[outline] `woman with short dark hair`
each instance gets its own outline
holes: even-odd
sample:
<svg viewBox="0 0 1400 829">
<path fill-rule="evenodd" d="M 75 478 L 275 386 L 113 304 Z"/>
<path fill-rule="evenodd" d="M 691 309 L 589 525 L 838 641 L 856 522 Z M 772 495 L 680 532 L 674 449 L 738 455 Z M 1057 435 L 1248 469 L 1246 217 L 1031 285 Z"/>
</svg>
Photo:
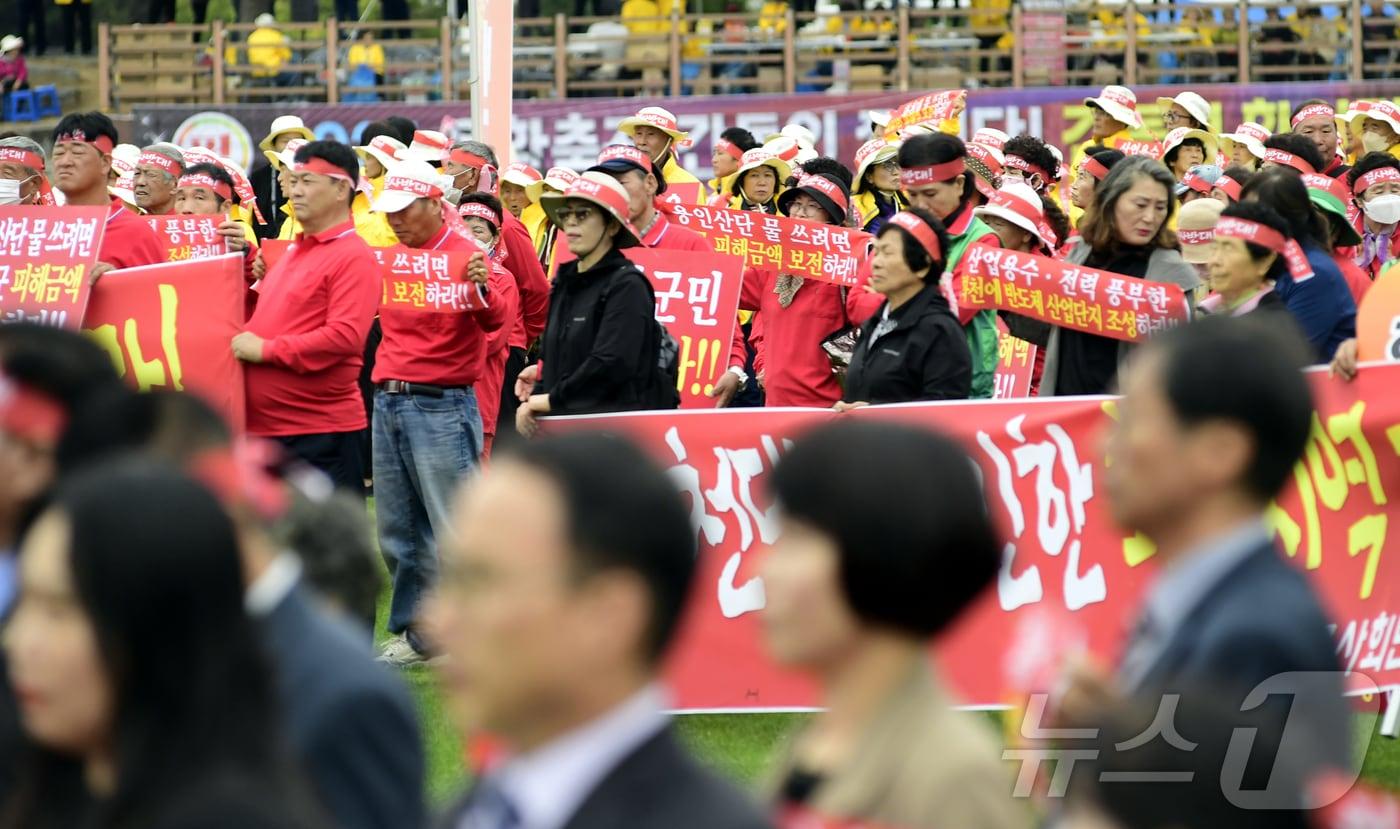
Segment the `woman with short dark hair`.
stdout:
<svg viewBox="0 0 1400 829">
<path fill-rule="evenodd" d="M 4 643 L 24 729 L 34 746 L 3 820 L 6 827 L 82 826 L 187 829 L 194 827 L 314 827 L 280 747 L 270 673 L 246 608 L 238 540 L 232 522 L 212 494 L 180 474 L 152 462 L 129 461 L 93 468 L 62 487 L 21 543 L 20 593 Z M 88 811 L 76 820 L 72 809 Z"/>
<path fill-rule="evenodd" d="M 1189 295 L 1200 283 L 1195 269 L 1183 258 L 1169 220 L 1176 213 L 1175 181 L 1166 167 L 1151 157 L 1131 156 L 1119 162 L 1095 189 L 1094 200 L 1079 224 L 1081 239 L 1068 253 L 1065 261 L 1133 278 L 1179 285 Z M 1120 361 L 1127 355 L 1127 343 L 1107 337 L 1058 327 L 1050 331 L 1041 396 L 1099 394 L 1110 392 Z"/>
<path fill-rule="evenodd" d="M 1208 314 L 1243 316 L 1258 310 L 1283 310 L 1283 302 L 1273 290 L 1274 282 L 1288 271 L 1287 246 L 1293 242 L 1287 223 L 1271 208 L 1253 201 L 1227 205 L 1214 226 L 1208 268 L 1210 295 L 1199 304 L 1199 311 Z"/>
<path fill-rule="evenodd" d="M 928 641 L 951 625 L 995 579 L 1002 555 L 972 459 L 952 440 L 916 427 L 845 417 L 839 423 L 810 431 L 778 462 L 773 481 L 784 530 L 762 565 L 766 599 L 762 625 L 769 650 L 778 662 L 816 678 L 825 710 L 792 739 L 770 786 L 781 807 L 831 821 L 918 828 L 1009 829 L 1031 825 L 1027 803 L 1016 800 L 995 739 L 984 722 L 953 712 L 954 701 L 930 666 Z"/>
</svg>

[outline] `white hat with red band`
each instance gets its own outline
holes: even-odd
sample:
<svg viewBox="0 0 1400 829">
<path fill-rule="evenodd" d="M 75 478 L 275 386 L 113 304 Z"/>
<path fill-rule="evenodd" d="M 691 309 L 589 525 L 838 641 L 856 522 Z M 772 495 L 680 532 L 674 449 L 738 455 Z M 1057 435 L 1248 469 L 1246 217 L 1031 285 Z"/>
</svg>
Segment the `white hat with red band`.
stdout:
<svg viewBox="0 0 1400 829">
<path fill-rule="evenodd" d="M 508 166 L 501 176 L 501 182 L 510 183 L 524 188 L 528 188 L 537 182 L 543 182 L 543 177 L 537 169 L 523 162 L 515 162 Z"/>
<path fill-rule="evenodd" d="M 864 176 L 868 169 L 874 165 L 896 160 L 902 142 L 898 141 L 889 142 L 878 138 L 865 142 L 858 150 L 855 157 L 856 169 L 853 192 L 858 193 L 864 192 Z"/>
<path fill-rule="evenodd" d="M 1233 144 L 1240 143 L 1246 146 L 1252 155 L 1259 159 L 1263 159 L 1265 151 L 1263 142 L 1272 136 L 1272 132 L 1261 125 L 1251 122 L 1244 122 L 1237 127 L 1233 133 L 1225 133 L 1220 136 L 1223 150 L 1228 154 L 1233 152 Z M 1212 160 L 1207 157 L 1207 164 Z"/>
<path fill-rule="evenodd" d="M 417 160 L 429 163 L 440 163 L 447 159 L 451 145 L 451 141 L 444 133 L 431 130 L 415 130 L 411 144 L 403 151 L 398 154 L 398 158 L 402 160 Z"/>
<path fill-rule="evenodd" d="M 678 120 L 675 114 L 664 108 L 652 106 L 643 108 L 635 115 L 623 119 L 618 126 L 619 131 L 626 135 L 635 137 L 635 130 L 639 125 L 652 127 L 668 135 L 682 148 L 689 146 L 689 134 L 679 128 Z"/>
<path fill-rule="evenodd" d="M 557 216 L 558 211 L 570 200 L 581 200 L 589 202 L 603 210 L 605 214 L 620 224 L 621 228 L 614 240 L 615 247 L 622 248 L 641 245 L 640 236 L 629 220 L 630 209 L 627 192 L 617 180 L 603 172 L 589 171 L 581 175 L 562 193 L 545 193 L 539 201 L 546 214 L 555 225 L 563 227 Z"/>
<path fill-rule="evenodd" d="M 1175 103 L 1186 110 L 1191 117 L 1201 124 L 1208 126 L 1210 121 L 1210 106 L 1202 96 L 1192 91 L 1184 91 L 1173 97 L 1160 97 L 1155 101 L 1166 108 Z"/>
<path fill-rule="evenodd" d="M 739 169 L 734 177 L 731 187 L 731 192 L 735 195 L 742 195 L 742 180 L 747 173 L 757 168 L 767 166 L 774 170 L 777 180 L 776 192 L 792 174 L 792 166 L 780 157 L 762 148 L 755 148 L 745 152 Z"/>
<path fill-rule="evenodd" d="M 1090 97 L 1083 100 L 1084 105 L 1099 108 L 1115 120 L 1130 127 L 1140 128 L 1144 125 L 1137 108 L 1137 100 L 1135 94 L 1128 88 L 1116 85 L 1105 86 L 1098 97 Z"/>
<path fill-rule="evenodd" d="M 375 198 L 371 206 L 372 211 L 389 214 L 400 212 L 420 198 L 441 199 L 448 183 L 447 178 L 426 162 L 419 160 L 409 160 L 396 163 L 387 170 L 379 196 Z"/>
<path fill-rule="evenodd" d="M 1395 133 L 1400 134 L 1400 107 L 1388 100 L 1374 101 L 1364 113 L 1364 118 L 1379 121 L 1388 125 Z"/>
<path fill-rule="evenodd" d="M 542 197 L 546 187 L 556 191 L 563 192 L 578 179 L 578 174 L 569 168 L 555 166 L 548 169 L 541 181 L 534 182 L 526 187 L 527 196 L 533 201 L 538 203 Z"/>
<path fill-rule="evenodd" d="M 315 140 L 315 135 L 304 123 L 300 117 L 292 115 L 286 115 L 275 118 L 272 122 L 268 134 L 259 144 L 260 150 L 271 151 L 273 147 L 273 143 L 281 134 L 294 133 L 305 141 Z"/>
<path fill-rule="evenodd" d="M 1010 135 L 999 129 L 985 127 L 976 131 L 968 143 L 977 143 L 996 150 L 1001 153 L 1006 142 L 1010 140 Z"/>
<path fill-rule="evenodd" d="M 386 135 L 380 135 L 372 139 L 367 145 L 354 148 L 361 157 L 372 156 L 385 170 L 397 163 L 399 154 L 405 149 L 405 145 L 397 139 Z"/>
<path fill-rule="evenodd" d="M 1363 100 L 1357 100 L 1349 103 L 1346 111 L 1337 113 L 1337 120 L 1349 125 L 1354 130 L 1360 129 L 1363 122 L 1359 120 L 1369 111 L 1373 104 L 1371 101 Z"/>
<path fill-rule="evenodd" d="M 299 138 L 294 138 L 289 141 L 280 153 L 269 150 L 263 152 L 275 169 L 289 168 L 293 165 L 295 153 L 309 141 Z"/>
<path fill-rule="evenodd" d="M 1185 141 L 1193 139 L 1200 141 L 1204 149 L 1204 163 L 1214 163 L 1218 150 L 1218 142 L 1215 136 L 1205 131 L 1192 128 L 1178 128 L 1172 130 L 1166 135 L 1163 146 L 1162 155 L 1163 159 L 1174 150 L 1183 145 Z"/>
<path fill-rule="evenodd" d="M 1012 179 L 992 194 L 990 203 L 973 209 L 973 215 L 980 218 L 989 216 L 1002 219 L 1031 234 L 1048 249 L 1053 250 L 1059 243 L 1046 222 L 1043 205 L 1040 196 L 1030 186 Z"/>
</svg>

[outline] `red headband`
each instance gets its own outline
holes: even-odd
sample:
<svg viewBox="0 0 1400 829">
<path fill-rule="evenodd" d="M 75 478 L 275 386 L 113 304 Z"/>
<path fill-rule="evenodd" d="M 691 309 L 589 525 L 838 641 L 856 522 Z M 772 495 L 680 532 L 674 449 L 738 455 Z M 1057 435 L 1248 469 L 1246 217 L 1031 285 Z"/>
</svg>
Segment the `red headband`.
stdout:
<svg viewBox="0 0 1400 829">
<path fill-rule="evenodd" d="M 1087 156 L 1082 164 L 1082 170 L 1087 173 L 1097 181 L 1102 181 L 1109 173 L 1109 168 L 1092 156 Z"/>
<path fill-rule="evenodd" d="M 1208 195 L 1212 189 L 1212 184 L 1197 174 L 1188 171 L 1180 182 L 1189 189 L 1199 193 Z"/>
<path fill-rule="evenodd" d="M 53 445 L 66 427 L 68 415 L 64 406 L 55 399 L 39 391 L 0 375 L 0 428 L 24 439 L 37 443 Z"/>
<path fill-rule="evenodd" d="M 39 172 L 44 172 L 45 166 L 44 159 L 38 154 L 31 151 L 15 147 L 0 147 L 0 162 L 15 162 Z"/>
<path fill-rule="evenodd" d="M 1239 201 L 1242 194 L 1242 185 L 1229 176 L 1223 175 L 1214 183 L 1214 189 L 1219 189 L 1226 193 L 1232 201 Z"/>
<path fill-rule="evenodd" d="M 450 152 L 447 160 L 459 164 L 475 169 L 479 170 L 488 165 L 490 161 L 480 156 L 463 149 L 455 149 Z"/>
<path fill-rule="evenodd" d="M 803 176 L 797 183 L 797 189 L 811 189 L 820 192 L 834 202 L 843 214 L 848 210 L 848 198 L 835 183 L 820 175 Z"/>
<path fill-rule="evenodd" d="M 232 189 L 226 184 L 217 180 L 205 173 L 197 173 L 192 175 L 188 174 L 180 177 L 177 184 L 177 188 L 194 187 L 206 188 L 228 202 L 232 201 Z"/>
<path fill-rule="evenodd" d="M 742 161 L 743 151 L 736 145 L 726 139 L 721 138 L 715 144 L 715 149 L 728 155 L 737 160 Z"/>
<path fill-rule="evenodd" d="M 1376 184 L 1391 181 L 1400 181 L 1400 171 L 1392 167 L 1382 167 L 1371 171 L 1358 178 L 1354 185 L 1353 190 L 1355 194 L 1360 195 L 1372 186 Z"/>
<path fill-rule="evenodd" d="M 957 158 L 951 161 L 931 166 L 902 168 L 900 178 L 901 187 L 905 189 L 952 180 L 966 171 L 965 158 Z"/>
<path fill-rule="evenodd" d="M 1295 240 L 1287 239 L 1278 231 L 1258 223 L 1235 217 L 1225 217 L 1221 216 L 1214 228 L 1215 238 L 1233 238 L 1258 245 L 1283 256 L 1296 283 L 1312 277 L 1313 272 L 1304 252 Z"/>
<path fill-rule="evenodd" d="M 181 176 L 183 169 L 182 164 L 159 153 L 143 152 L 138 158 L 137 165 L 155 167 L 177 179 Z"/>
<path fill-rule="evenodd" d="M 325 176 L 334 179 L 342 180 L 355 185 L 351 177 L 344 169 L 321 158 L 313 157 L 304 162 L 293 162 L 292 173 L 307 173 Z"/>
<path fill-rule="evenodd" d="M 1214 229 L 1203 229 L 1201 230 L 1179 230 L 1178 235 L 1179 241 L 1185 245 L 1199 245 L 1212 242 L 1215 237 Z"/>
<path fill-rule="evenodd" d="M 1334 108 L 1325 104 L 1315 104 L 1303 108 L 1292 118 L 1291 123 L 1292 128 L 1296 130 L 1300 123 L 1311 118 L 1327 118 L 1329 121 L 1335 119 L 1336 114 Z"/>
<path fill-rule="evenodd" d="M 1313 173 L 1317 172 L 1309 163 L 1297 156 L 1282 150 L 1266 147 L 1263 161 L 1290 167 L 1302 173 Z"/>
<path fill-rule="evenodd" d="M 1029 174 L 1040 175 L 1042 182 L 1047 183 L 1054 181 L 1053 177 L 1045 170 L 1037 165 L 1032 164 L 1021 157 L 1016 155 L 1008 154 L 1005 157 L 1004 167 L 1008 169 L 1015 169 Z"/>
<path fill-rule="evenodd" d="M 114 147 L 114 142 L 108 137 L 102 134 L 90 140 L 83 131 L 77 130 L 58 135 L 55 139 L 55 144 L 74 142 L 90 144 L 104 154 L 110 154 Z"/>
<path fill-rule="evenodd" d="M 464 218 L 469 217 L 473 217 L 481 219 L 485 221 L 498 231 L 500 228 L 500 219 L 486 205 L 475 202 L 469 202 L 462 205 L 459 210 L 459 214 Z"/>
<path fill-rule="evenodd" d="M 993 175 L 1000 175 L 1005 165 L 994 156 L 992 148 L 976 143 L 970 143 L 966 145 L 969 157 L 975 158 L 985 165 Z"/>
<path fill-rule="evenodd" d="M 899 227 L 914 237 L 930 256 L 931 260 L 935 262 L 942 261 L 942 254 L 937 235 L 926 222 L 914 214 L 907 212 L 900 212 L 893 216 L 886 224 Z"/>
</svg>

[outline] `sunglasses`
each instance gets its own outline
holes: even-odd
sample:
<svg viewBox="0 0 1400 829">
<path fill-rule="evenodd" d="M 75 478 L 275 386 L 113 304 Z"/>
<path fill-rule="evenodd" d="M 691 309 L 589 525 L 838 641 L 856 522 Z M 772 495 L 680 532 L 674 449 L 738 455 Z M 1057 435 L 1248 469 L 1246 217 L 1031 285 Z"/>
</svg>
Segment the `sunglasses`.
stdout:
<svg viewBox="0 0 1400 829">
<path fill-rule="evenodd" d="M 568 224 L 575 221 L 581 223 L 585 222 L 601 212 L 592 207 L 563 207 L 556 210 L 555 215 L 557 220 L 560 225 Z"/>
</svg>

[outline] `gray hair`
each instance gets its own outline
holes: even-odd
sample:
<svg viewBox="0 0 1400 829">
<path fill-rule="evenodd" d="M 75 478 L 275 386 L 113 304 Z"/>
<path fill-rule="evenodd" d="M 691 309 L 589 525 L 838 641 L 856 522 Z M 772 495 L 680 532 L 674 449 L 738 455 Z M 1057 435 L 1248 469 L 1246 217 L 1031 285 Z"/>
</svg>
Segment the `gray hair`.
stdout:
<svg viewBox="0 0 1400 829">
<path fill-rule="evenodd" d="M 177 146 L 171 143 L 165 142 L 160 142 L 143 148 L 142 153 L 150 153 L 162 156 L 174 162 L 183 170 L 187 163 L 185 159 L 183 151 Z M 172 179 L 177 177 L 171 176 Z"/>
<path fill-rule="evenodd" d="M 451 149 L 456 150 L 462 150 L 479 156 L 485 159 L 493 167 L 499 168 L 499 163 L 496 155 L 493 149 L 488 145 L 479 141 L 469 140 L 462 140 L 454 143 Z"/>
<path fill-rule="evenodd" d="M 1144 156 L 1128 156 L 1113 166 L 1108 175 L 1095 189 L 1094 202 L 1086 212 L 1080 224 L 1081 236 L 1091 249 L 1104 250 L 1118 244 L 1113 215 L 1118 200 L 1142 178 L 1149 178 L 1164 187 L 1168 202 L 1168 213 L 1156 235 L 1148 244 L 1152 247 L 1175 248 L 1177 244 L 1176 233 L 1169 228 L 1171 214 L 1175 213 L 1177 202 L 1174 189 L 1177 182 L 1166 166 L 1156 159 Z"/>
<path fill-rule="evenodd" d="M 36 154 L 46 162 L 47 156 L 42 146 L 37 142 L 27 137 L 20 136 L 0 139 L 0 148 L 12 148 Z M 43 169 L 36 169 L 25 167 L 37 175 L 45 173 Z"/>
</svg>

